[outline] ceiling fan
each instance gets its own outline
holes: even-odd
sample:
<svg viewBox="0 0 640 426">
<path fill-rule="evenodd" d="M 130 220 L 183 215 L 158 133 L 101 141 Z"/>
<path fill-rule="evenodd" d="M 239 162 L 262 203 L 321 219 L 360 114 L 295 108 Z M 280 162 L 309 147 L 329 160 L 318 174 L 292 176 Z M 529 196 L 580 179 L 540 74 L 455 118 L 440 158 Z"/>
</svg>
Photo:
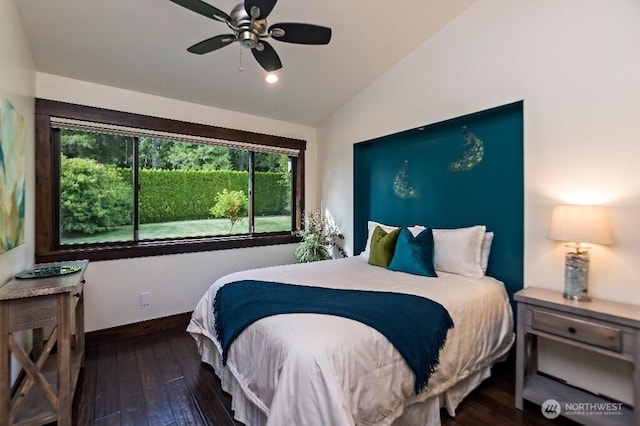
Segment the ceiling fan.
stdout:
<svg viewBox="0 0 640 426">
<path fill-rule="evenodd" d="M 171 0 L 171 1 L 192 11 L 217 21 L 224 22 L 232 30 L 232 34 L 223 34 L 207 39 L 195 44 L 187 49 L 190 53 L 203 54 L 214 51 L 237 41 L 244 47 L 250 50 L 257 61 L 266 71 L 271 72 L 281 68 L 282 64 L 278 55 L 272 46 L 265 39 L 270 37 L 276 40 L 290 43 L 316 45 L 329 44 L 331 37 L 331 28 L 317 25 L 300 23 L 280 23 L 272 25 L 267 29 L 267 23 L 266 19 L 274 7 L 277 0 L 247 0 L 235 6 L 229 15 L 201 0 Z"/>
</svg>

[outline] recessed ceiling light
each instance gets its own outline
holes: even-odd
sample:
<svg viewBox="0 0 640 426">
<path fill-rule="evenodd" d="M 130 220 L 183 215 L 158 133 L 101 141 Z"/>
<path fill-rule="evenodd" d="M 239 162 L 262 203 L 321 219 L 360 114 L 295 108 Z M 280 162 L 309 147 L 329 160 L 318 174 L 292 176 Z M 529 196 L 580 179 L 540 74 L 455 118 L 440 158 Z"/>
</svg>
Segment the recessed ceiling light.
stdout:
<svg viewBox="0 0 640 426">
<path fill-rule="evenodd" d="M 272 84 L 276 83 L 278 80 L 278 76 L 275 74 L 271 73 L 266 75 L 265 79 L 267 83 Z"/>
</svg>

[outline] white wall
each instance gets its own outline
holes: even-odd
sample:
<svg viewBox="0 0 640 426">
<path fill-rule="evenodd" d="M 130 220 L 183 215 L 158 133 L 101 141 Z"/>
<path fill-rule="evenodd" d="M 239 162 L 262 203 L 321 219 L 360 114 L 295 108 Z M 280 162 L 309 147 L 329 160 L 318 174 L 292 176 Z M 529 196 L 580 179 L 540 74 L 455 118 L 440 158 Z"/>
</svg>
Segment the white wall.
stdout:
<svg viewBox="0 0 640 426">
<path fill-rule="evenodd" d="M 12 103 L 16 110 L 23 115 L 26 133 L 26 155 L 25 244 L 0 255 L 0 285 L 4 284 L 16 273 L 29 267 L 33 262 L 35 239 L 34 235 L 35 225 L 34 211 L 35 199 L 34 132 L 33 126 L 34 118 L 35 70 L 19 16 L 13 0 L 0 1 L 0 98 L 6 98 Z"/>
<path fill-rule="evenodd" d="M 294 244 L 273 246 L 107 261 L 91 262 L 86 273 L 85 316 L 87 331 L 106 328 L 193 310 L 197 302 L 214 280 L 228 273 L 240 270 L 294 262 Z M 174 100 L 37 72 L 36 83 L 36 97 L 160 117 L 302 139 L 307 140 L 307 149 L 305 157 L 305 208 L 310 209 L 317 207 L 317 160 L 316 130 L 313 128 Z M 139 296 L 142 291 L 151 292 L 151 305 L 140 308 Z"/>
<path fill-rule="evenodd" d="M 6 98 L 12 103 L 16 110 L 23 115 L 25 124 L 26 195 L 25 202 L 25 243 L 11 250 L 0 255 L 0 285 L 4 284 L 10 280 L 16 272 L 26 269 L 32 265 L 35 245 L 35 216 L 34 212 L 35 198 L 34 137 L 34 131 L 33 126 L 34 116 L 35 69 L 21 23 L 13 0 L 2 0 L 0 4 L 0 98 Z M 28 346 L 29 334 L 20 334 L 16 338 Z M 17 363 L 12 359 L 12 367 L 11 382 L 17 375 Z"/>
<path fill-rule="evenodd" d="M 353 143 L 524 99 L 525 147 L 525 285 L 563 290 L 563 245 L 545 239 L 552 205 L 564 203 L 604 204 L 610 208 L 616 242 L 612 247 L 594 246 L 591 255 L 591 291 L 593 296 L 640 305 L 640 228 L 637 221 L 640 216 L 640 138 L 637 124 L 640 117 L 640 2 L 633 0 L 541 0 L 535 1 L 479 0 L 459 17 L 326 120 L 319 129 L 321 198 L 323 207 L 331 211 L 352 245 L 352 184 Z M 573 358 L 563 364 L 547 358 L 545 368 L 556 375 L 573 368 Z M 628 386 L 623 389 L 622 398 L 629 400 Z"/>
</svg>

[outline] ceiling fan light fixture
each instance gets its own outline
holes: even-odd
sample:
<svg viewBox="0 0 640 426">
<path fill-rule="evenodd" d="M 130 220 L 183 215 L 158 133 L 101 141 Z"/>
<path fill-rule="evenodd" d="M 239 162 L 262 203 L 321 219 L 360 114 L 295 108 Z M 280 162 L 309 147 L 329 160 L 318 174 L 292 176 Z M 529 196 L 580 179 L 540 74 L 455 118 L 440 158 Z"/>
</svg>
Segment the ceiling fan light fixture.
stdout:
<svg viewBox="0 0 640 426">
<path fill-rule="evenodd" d="M 279 79 L 278 75 L 274 73 L 268 73 L 265 78 L 265 81 L 269 84 L 275 84 Z"/>
<path fill-rule="evenodd" d="M 259 47 L 260 43 L 260 39 L 258 35 L 252 32 L 248 31 L 241 31 L 237 36 L 240 43 L 243 47 L 250 49 L 257 48 L 260 50 Z"/>
</svg>

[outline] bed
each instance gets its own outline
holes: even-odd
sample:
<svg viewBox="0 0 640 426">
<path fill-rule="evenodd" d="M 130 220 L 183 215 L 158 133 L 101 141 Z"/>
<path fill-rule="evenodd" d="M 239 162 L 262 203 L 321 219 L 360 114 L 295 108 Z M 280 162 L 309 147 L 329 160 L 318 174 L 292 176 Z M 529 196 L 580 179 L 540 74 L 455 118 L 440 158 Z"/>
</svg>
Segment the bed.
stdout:
<svg viewBox="0 0 640 426">
<path fill-rule="evenodd" d="M 221 380 L 222 388 L 231 394 L 235 418 L 249 426 L 313 425 L 439 425 L 442 407 L 453 417 L 459 402 L 491 374 L 491 365 L 505 358 L 514 340 L 511 295 L 523 286 L 523 103 L 517 102 L 354 145 L 354 206 L 353 249 L 360 256 L 306 264 L 287 265 L 239 272 L 217 279 L 198 303 L 188 327 L 204 362 L 211 365 Z M 222 285 L 245 280 L 256 280 L 298 285 L 408 294 L 430 299 L 445 308 L 453 322 L 439 355 L 439 363 L 424 390 L 415 393 L 415 374 L 401 354 L 382 333 L 360 322 L 338 316 L 310 313 L 271 315 L 249 325 L 230 346 L 224 367 L 221 346 L 216 337 L 212 303 Z M 432 257 L 437 277 L 426 276 L 410 262 L 399 263 L 410 270 L 392 267 L 398 252 L 397 246 L 390 265 L 370 264 L 372 246 L 374 233 L 391 235 L 397 228 L 405 243 L 430 228 Z"/>
<path fill-rule="evenodd" d="M 217 280 L 198 303 L 187 329 L 195 339 L 203 361 L 211 365 L 221 380 L 223 389 L 231 394 L 236 419 L 249 425 L 440 425 L 440 408 L 445 407 L 452 416 L 459 402 L 484 379 L 489 377 L 492 364 L 504 358 L 513 342 L 513 319 L 508 297 L 502 283 L 490 277 L 478 278 L 441 272 L 434 278 L 392 271 L 369 264 L 364 256 L 305 264 L 281 266 L 238 272 Z M 380 333 L 362 323 L 341 317 L 316 314 L 290 314 L 267 317 L 252 324 L 236 339 L 229 351 L 226 367 L 221 366 L 221 349 L 214 332 L 212 305 L 216 293 L 225 283 L 253 279 L 301 285 L 406 293 L 426 297 L 444 305 L 455 323 L 440 354 L 440 365 L 430 379 L 426 390 L 415 395 L 413 374 L 402 357 Z"/>
</svg>

